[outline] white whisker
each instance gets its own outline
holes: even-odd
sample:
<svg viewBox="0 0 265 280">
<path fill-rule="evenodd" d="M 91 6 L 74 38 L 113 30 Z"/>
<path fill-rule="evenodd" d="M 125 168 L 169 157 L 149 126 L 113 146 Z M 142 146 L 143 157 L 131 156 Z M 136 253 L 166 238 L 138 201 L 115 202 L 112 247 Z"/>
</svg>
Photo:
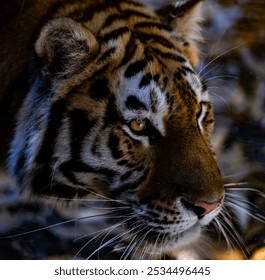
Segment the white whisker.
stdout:
<svg viewBox="0 0 265 280">
<path fill-rule="evenodd" d="M 123 220 L 118 223 L 108 227 L 109 228 L 105 228 L 102 230 L 98 231 L 98 234 L 91 239 L 85 244 L 84 244 L 76 254 L 74 258 L 78 258 L 77 257 L 89 244 L 95 240 L 101 238 L 106 232 L 106 236 L 107 235 L 114 230 L 119 227 L 126 223 L 128 221 L 132 219 L 131 215 L 129 218 Z M 87 258 L 89 259 L 94 253 L 93 253 Z"/>
<path fill-rule="evenodd" d="M 67 224 L 78 221 L 83 220 L 96 218 L 101 217 L 106 217 L 107 214 L 111 214 L 109 212 L 107 213 L 100 214 L 89 216 L 87 216 L 76 218 L 71 219 L 57 223 L 47 226 L 25 232 L 12 235 L 1 237 L 0 238 L 1 239 L 8 239 L 22 236 L 38 232 L 44 230 L 45 230 L 56 227 Z"/>
<path fill-rule="evenodd" d="M 121 239 L 122 237 L 127 235 L 127 231 L 123 232 L 120 233 L 104 243 L 105 244 L 102 244 L 104 240 L 110 233 L 111 232 L 115 229 L 123 225 L 127 222 L 131 220 L 136 217 L 133 215 L 128 218 L 113 226 L 105 235 L 103 239 L 103 241 L 101 241 L 101 245 L 93 252 L 86 258 L 89 259 L 93 256 L 93 255 L 97 253 L 102 249 L 107 246 L 111 244 L 118 239 Z"/>
<path fill-rule="evenodd" d="M 230 187 L 234 187 L 247 185 L 249 183 L 247 182 L 242 182 L 238 183 L 228 183 L 224 184 L 225 188 L 229 190 Z M 231 190 L 246 190 L 246 188 L 231 188 Z"/>
<path fill-rule="evenodd" d="M 145 227 L 141 224 L 139 224 L 136 228 L 136 225 L 132 231 L 136 231 L 135 230 L 136 229 L 140 226 L 140 227 L 137 231 L 138 232 L 134 232 L 134 237 L 128 245 L 124 252 L 123 253 L 120 259 L 124 259 L 126 260 L 135 248 L 135 244 L 139 243 L 137 242 L 138 236 L 139 233 L 146 228 L 148 227 L 146 225 Z M 136 242 L 135 240 L 136 238 Z"/>
<path fill-rule="evenodd" d="M 211 60 L 205 65 L 204 66 L 199 72 L 199 75 L 209 66 L 218 59 L 223 56 L 230 52 L 231 52 L 236 49 L 239 48 L 245 44 L 246 44 L 246 41 L 242 43 L 227 50 L 223 52 Z"/>
<path fill-rule="evenodd" d="M 229 186 L 229 188 L 225 188 L 229 191 L 237 191 L 244 192 L 248 191 L 246 192 L 251 192 L 255 193 L 260 196 L 260 197 L 265 198 L 265 193 L 257 189 L 253 188 L 248 188 L 250 187 L 246 188 L 245 187 L 243 188 L 238 188 L 234 187 L 230 188 L 230 185 L 233 186 L 239 186 L 243 184 L 248 184 L 246 183 L 234 183 L 236 184 L 225 184 L 225 187 Z"/>
<path fill-rule="evenodd" d="M 244 206 L 234 203 L 236 202 L 230 203 L 232 202 L 226 202 L 226 205 L 230 206 L 232 208 L 236 208 L 240 210 L 242 212 L 253 218 L 258 221 L 263 222 L 261 223 L 265 223 L 265 217 L 262 215 L 258 213 L 251 213 L 251 210 L 250 209 L 246 209 Z"/>
<path fill-rule="evenodd" d="M 233 224 L 230 218 L 229 219 L 223 211 L 222 215 L 224 220 L 227 225 L 227 229 L 232 238 L 241 250 L 245 256 L 246 259 L 247 257 L 245 253 L 245 252 L 249 253 L 249 252 L 246 246 L 243 238 L 237 230 Z"/>
</svg>

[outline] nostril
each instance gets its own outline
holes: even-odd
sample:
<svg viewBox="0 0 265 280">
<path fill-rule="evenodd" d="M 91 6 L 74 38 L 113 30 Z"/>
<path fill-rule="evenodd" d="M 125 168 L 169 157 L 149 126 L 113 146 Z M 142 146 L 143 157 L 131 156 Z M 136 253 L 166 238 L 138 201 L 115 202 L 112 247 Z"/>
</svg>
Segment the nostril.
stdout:
<svg viewBox="0 0 265 280">
<path fill-rule="evenodd" d="M 211 203 L 200 201 L 193 203 L 191 203 L 186 200 L 182 198 L 181 201 L 184 206 L 188 209 L 194 212 L 198 217 L 202 217 L 208 214 L 216 209 L 222 204 L 223 198 L 215 202 Z"/>
<path fill-rule="evenodd" d="M 196 207 L 200 207 L 204 209 L 205 210 L 204 213 L 202 213 L 203 216 L 208 214 L 216 209 L 222 204 L 223 198 L 221 198 L 221 199 L 215 202 L 211 203 L 203 202 L 201 201 L 197 202 L 194 204 Z"/>
<path fill-rule="evenodd" d="M 204 212 L 205 214 L 205 210 L 204 208 L 200 206 L 196 206 L 196 205 L 191 203 L 184 199 L 181 199 L 182 204 L 186 207 L 184 208 L 188 208 L 187 209 L 192 211 L 199 217 L 203 216 Z"/>
</svg>

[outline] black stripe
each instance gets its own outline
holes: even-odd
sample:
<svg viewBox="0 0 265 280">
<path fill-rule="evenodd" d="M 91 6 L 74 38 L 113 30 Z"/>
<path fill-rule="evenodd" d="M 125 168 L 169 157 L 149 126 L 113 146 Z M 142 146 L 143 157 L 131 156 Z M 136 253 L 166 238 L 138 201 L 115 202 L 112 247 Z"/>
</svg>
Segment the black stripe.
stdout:
<svg viewBox="0 0 265 280">
<path fill-rule="evenodd" d="M 197 104 L 197 100 L 195 92 L 193 90 L 188 82 L 184 83 L 186 84 L 183 83 L 181 87 L 180 86 L 179 91 L 183 99 L 187 105 L 187 109 L 188 108 L 190 112 L 189 113 L 193 115 L 194 112 L 193 111 L 192 106 L 190 106 L 191 102 L 194 102 L 194 104 Z"/>
<path fill-rule="evenodd" d="M 35 166 L 36 164 L 36 171 L 35 175 L 32 179 L 31 183 L 33 192 L 40 194 L 47 194 L 47 193 L 51 187 L 52 173 L 53 172 L 51 167 L 52 163 L 52 158 L 54 154 L 54 149 L 57 137 L 58 137 L 60 129 L 62 125 L 63 116 L 66 111 L 66 102 L 64 99 L 60 99 L 53 104 L 50 110 L 50 114 L 47 126 L 47 129 L 45 133 L 42 141 L 42 145 L 38 154 L 36 157 Z"/>
<path fill-rule="evenodd" d="M 70 143 L 72 158 L 78 160 L 80 157 L 82 146 L 84 140 L 86 135 L 89 133 L 96 122 L 95 120 L 89 120 L 87 111 L 78 109 L 74 109 L 76 110 L 73 110 L 68 113 L 70 124 L 71 135 L 69 136 L 71 139 L 71 145 Z"/>
<path fill-rule="evenodd" d="M 98 135 L 95 139 L 91 149 L 91 152 L 94 153 L 92 154 L 97 156 L 100 157 L 101 155 L 101 153 L 99 149 L 100 145 L 99 137 Z"/>
<path fill-rule="evenodd" d="M 19 151 L 18 158 L 15 165 L 13 172 L 15 174 L 13 174 L 17 179 L 19 184 L 21 184 L 23 180 L 23 178 L 25 174 L 25 170 L 26 154 L 27 151 L 25 147 L 23 149 Z"/>
<path fill-rule="evenodd" d="M 135 41 L 134 39 L 130 39 L 125 48 L 125 53 L 123 58 L 118 67 L 120 67 L 126 64 L 130 61 L 131 61 L 135 54 L 137 47 L 136 43 L 135 45 Z"/>
<path fill-rule="evenodd" d="M 113 30 L 110 32 L 104 35 L 100 38 L 101 43 L 105 43 L 111 40 L 114 40 L 123 35 L 130 32 L 130 29 L 129 31 L 128 27 L 123 27 Z"/>
<path fill-rule="evenodd" d="M 170 41 L 164 37 L 156 34 L 143 32 L 135 32 L 136 34 L 136 36 L 140 41 L 145 42 L 154 41 L 152 42 L 158 43 L 167 48 L 172 49 L 176 49 L 175 45 Z"/>
<path fill-rule="evenodd" d="M 129 170 L 131 171 L 128 171 L 122 175 L 120 179 L 121 181 L 125 181 L 129 179 L 132 175 L 133 174 L 133 170 Z"/>
<path fill-rule="evenodd" d="M 121 121 L 121 117 L 117 109 L 115 100 L 116 101 L 114 96 L 111 96 L 107 105 L 106 110 L 104 122 L 104 126 L 106 127 L 111 124 L 115 123 L 119 121 Z"/>
<path fill-rule="evenodd" d="M 106 18 L 106 19 L 102 25 L 101 29 L 102 28 L 103 29 L 110 26 L 112 24 L 116 21 L 124 20 L 128 21 L 129 17 L 137 17 L 149 19 L 152 19 L 152 17 L 146 14 L 139 11 L 132 10 L 128 9 L 122 11 L 121 12 L 119 15 L 118 13 L 112 14 Z M 166 25 L 165 26 L 166 28 Z"/>
<path fill-rule="evenodd" d="M 109 149 L 110 148 L 112 156 L 114 159 L 118 159 L 122 157 L 123 155 L 123 154 L 119 147 L 120 140 L 112 131 L 109 136 L 108 145 Z"/>
<path fill-rule="evenodd" d="M 104 167 L 93 167 L 79 160 L 80 161 L 77 161 L 71 160 L 60 165 L 60 169 L 61 171 L 67 179 L 68 178 L 71 182 L 72 177 L 68 175 L 73 172 L 80 173 L 78 172 L 85 173 L 91 173 L 98 174 L 106 176 L 109 180 L 112 180 L 117 174 L 118 176 L 118 172 L 112 169 Z"/>
<path fill-rule="evenodd" d="M 147 109 L 146 105 L 142 102 L 135 96 L 129 96 L 126 101 L 125 104 L 127 107 L 127 108 L 131 109 L 136 110 L 142 109 L 147 110 Z"/>
<path fill-rule="evenodd" d="M 128 163 L 128 161 L 126 160 L 121 160 L 117 162 L 117 164 L 123 166 L 123 165 L 127 165 Z"/>
<path fill-rule="evenodd" d="M 201 80 L 202 88 L 202 92 L 206 92 L 208 88 L 207 89 L 207 85 L 205 81 L 203 80 Z"/>
<path fill-rule="evenodd" d="M 97 80 L 91 84 L 89 92 L 89 94 L 92 98 L 97 99 L 103 99 L 109 97 L 111 94 L 110 90 L 108 86 L 108 82 L 107 79 L 103 78 L 98 80 Z"/>
<path fill-rule="evenodd" d="M 149 85 L 152 80 L 152 74 L 150 73 L 146 73 L 148 74 L 145 74 L 142 78 L 140 83 L 139 86 L 140 89 L 148 85 Z"/>
<path fill-rule="evenodd" d="M 116 7 L 117 5 L 115 2 L 111 1 L 105 1 L 102 3 L 97 3 L 97 1 L 91 1 L 92 3 L 85 9 L 81 11 L 83 13 L 76 14 L 75 11 L 70 15 L 73 17 L 78 21 L 82 22 L 91 20 L 94 16 L 98 16 L 95 14 L 108 10 L 109 8 Z M 78 10 L 77 13 L 79 12 Z"/>
<path fill-rule="evenodd" d="M 133 190 L 140 186 L 147 178 L 149 173 L 149 169 L 147 169 L 143 172 L 145 173 L 137 180 L 131 183 L 126 183 L 120 186 L 119 189 L 118 189 L 113 192 L 115 196 L 119 195 L 129 190 Z"/>
<path fill-rule="evenodd" d="M 177 55 L 171 52 L 163 52 L 160 50 L 156 48 L 152 47 L 152 49 L 156 55 L 158 55 L 163 58 L 169 59 L 180 62 L 181 63 L 187 62 L 186 61 L 186 59 L 179 55 Z"/>
<path fill-rule="evenodd" d="M 83 188 L 77 188 L 79 187 L 75 186 L 74 187 L 60 183 L 54 183 L 51 189 L 47 190 L 46 194 L 53 197 L 55 195 L 59 197 L 59 198 L 70 199 L 77 198 L 81 198 L 90 194 L 91 194 L 91 190 L 94 194 L 94 191 L 86 187 L 87 188 L 81 187 Z"/>
<path fill-rule="evenodd" d="M 185 66 L 182 66 L 182 71 L 183 69 L 184 73 L 188 72 L 194 74 L 196 73 L 194 72 L 193 69 L 190 68 Z"/>
<path fill-rule="evenodd" d="M 144 70 L 144 69 L 147 64 L 147 63 L 146 59 L 142 59 L 144 60 L 139 60 L 133 63 L 128 66 L 125 72 L 125 76 L 126 78 L 130 78 L 134 76 L 140 72 Z"/>
<path fill-rule="evenodd" d="M 166 90 L 167 87 L 169 83 L 169 78 L 168 77 L 164 77 L 163 80 L 162 90 Z"/>
<path fill-rule="evenodd" d="M 160 30 L 164 30 L 169 32 L 173 31 L 171 27 L 171 26 L 161 23 L 157 22 L 152 22 L 148 21 L 150 22 L 140 22 L 135 24 L 134 27 L 137 28 L 158 28 Z"/>
<path fill-rule="evenodd" d="M 79 161 L 72 160 L 67 162 L 66 162 L 60 165 L 60 170 L 63 174 L 72 184 L 81 186 L 85 186 L 86 184 L 79 181 L 76 175 L 73 171 L 73 165 L 81 164 L 79 162 Z"/>
<path fill-rule="evenodd" d="M 67 199 L 77 198 L 78 197 L 80 198 L 90 194 L 90 189 L 86 187 L 78 188 L 78 186 L 74 186 L 74 187 L 60 183 L 56 182 L 53 182 L 52 186 L 48 185 L 43 186 L 41 181 L 40 179 L 38 184 L 36 184 L 40 187 L 34 189 L 33 192 L 38 195 L 42 196 L 43 195 L 45 196 L 54 198 L 55 197 Z M 44 173 L 42 177 L 43 179 L 44 177 Z"/>
<path fill-rule="evenodd" d="M 147 18 L 145 19 L 154 19 L 156 18 L 145 13 L 140 11 L 141 10 L 136 11 L 136 10 L 127 9 L 122 11 L 125 16 L 126 18 L 127 16 L 127 19 L 130 17 Z"/>
<path fill-rule="evenodd" d="M 99 65 L 100 63 L 101 62 L 107 60 L 111 55 L 115 53 L 117 49 L 116 47 L 113 47 L 109 49 L 104 53 L 102 54 L 100 58 L 99 58 L 97 62 L 98 62 Z"/>
<path fill-rule="evenodd" d="M 101 28 L 103 29 L 110 26 L 112 24 L 116 21 L 122 20 L 126 20 L 129 18 L 126 15 L 122 14 L 112 14 L 108 17 L 107 17 Z"/>
<path fill-rule="evenodd" d="M 143 169 L 144 171 L 144 167 L 145 166 L 141 165 L 137 167 L 132 166 L 130 167 L 134 167 L 134 168 L 130 170 L 125 173 L 120 177 L 121 181 L 125 181 L 129 179 L 133 174 L 133 172 L 138 172 L 136 173 L 142 172 Z"/>
<path fill-rule="evenodd" d="M 32 191 L 37 194 L 44 195 L 48 195 L 52 193 L 53 193 L 52 186 L 52 170 L 49 164 L 51 164 L 51 162 L 50 162 L 45 165 L 43 165 L 43 164 L 37 167 L 37 171 L 35 177 L 34 176 L 31 182 L 32 190 Z"/>
<path fill-rule="evenodd" d="M 153 91 L 155 90 L 151 90 L 150 95 L 151 105 L 151 109 L 153 113 L 157 113 L 157 104 L 158 104 L 157 100 L 157 96 L 155 92 Z"/>
<path fill-rule="evenodd" d="M 107 71 L 109 67 L 109 63 L 106 64 L 94 72 L 89 79 L 90 80 L 92 80 L 93 82 L 93 80 L 98 78 L 98 77 L 102 75 Z"/>
<path fill-rule="evenodd" d="M 50 111 L 50 114 L 47 126 L 47 129 L 43 138 L 42 145 L 38 154 L 36 158 L 36 162 L 38 163 L 42 163 L 46 164 L 49 163 L 54 153 L 54 147 L 56 140 L 57 136 L 59 135 L 59 131 L 62 125 L 62 122 L 63 116 L 66 110 L 66 102 L 64 99 L 60 99 L 53 104 Z"/>
<path fill-rule="evenodd" d="M 181 70 L 180 69 L 176 69 L 178 70 L 174 73 L 174 78 L 179 81 L 183 79 L 183 74 Z"/>
</svg>

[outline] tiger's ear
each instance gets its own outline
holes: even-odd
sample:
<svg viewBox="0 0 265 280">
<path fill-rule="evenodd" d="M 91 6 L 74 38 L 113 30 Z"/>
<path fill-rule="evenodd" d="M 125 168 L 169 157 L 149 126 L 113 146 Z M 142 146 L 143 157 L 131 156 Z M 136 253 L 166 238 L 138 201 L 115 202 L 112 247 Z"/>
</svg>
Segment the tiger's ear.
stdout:
<svg viewBox="0 0 265 280">
<path fill-rule="evenodd" d="M 202 0 L 181 0 L 179 1 L 175 1 L 175 5 L 169 5 L 161 8 L 156 12 L 161 15 L 166 22 L 176 31 L 177 36 L 183 39 L 183 43 L 180 43 L 180 48 L 193 65 L 196 66 L 199 62 L 199 50 L 198 45 L 201 40 L 202 42 L 201 29 L 200 24 L 202 20 L 202 15 L 201 10 Z"/>
<path fill-rule="evenodd" d="M 35 44 L 35 49 L 37 56 L 41 59 L 45 66 L 48 73 L 58 77 L 65 78 L 76 73 L 81 67 L 83 67 L 89 63 L 97 52 L 99 47 L 96 39 L 92 33 L 83 25 L 68 18 L 59 18 L 51 21 L 43 27 Z"/>
<path fill-rule="evenodd" d="M 162 21 L 172 27 L 175 32 L 176 36 L 180 38 L 180 48 L 193 65 L 196 66 L 199 62 L 199 54 L 198 43 L 202 40 L 200 24 L 202 20 L 202 16 L 201 9 L 202 0 L 181 0 L 177 1 L 168 0 L 159 2 L 165 4 L 158 6 L 156 11 L 158 15 L 162 18 Z M 158 2 L 155 0 L 151 0 L 151 1 Z"/>
</svg>

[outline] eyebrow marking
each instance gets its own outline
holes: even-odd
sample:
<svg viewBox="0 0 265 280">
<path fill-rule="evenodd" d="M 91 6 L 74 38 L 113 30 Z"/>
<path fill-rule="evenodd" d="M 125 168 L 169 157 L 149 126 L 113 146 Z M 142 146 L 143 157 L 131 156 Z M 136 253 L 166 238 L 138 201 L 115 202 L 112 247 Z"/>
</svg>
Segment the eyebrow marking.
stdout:
<svg viewBox="0 0 265 280">
<path fill-rule="evenodd" d="M 125 103 L 126 106 L 130 109 L 136 110 L 141 109 L 147 110 L 147 109 L 146 105 L 142 102 L 135 96 L 132 96 L 132 95 L 128 97 Z"/>
</svg>

